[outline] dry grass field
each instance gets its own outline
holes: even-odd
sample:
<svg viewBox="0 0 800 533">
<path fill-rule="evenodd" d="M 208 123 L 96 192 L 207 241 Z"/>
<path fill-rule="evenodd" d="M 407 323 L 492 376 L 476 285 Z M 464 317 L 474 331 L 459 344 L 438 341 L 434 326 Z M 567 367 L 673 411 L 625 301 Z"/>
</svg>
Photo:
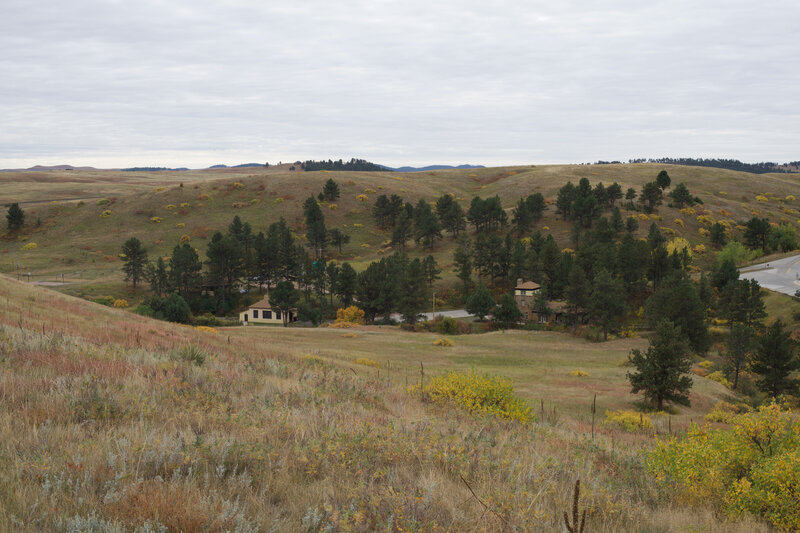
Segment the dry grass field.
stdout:
<svg viewBox="0 0 800 533">
<path fill-rule="evenodd" d="M 566 417 L 539 417 L 529 425 L 466 414 L 450 406 L 426 403 L 406 392 L 397 375 L 388 382 L 368 371 L 351 371 L 349 356 L 386 350 L 388 360 L 404 351 L 429 361 L 429 367 L 460 358 L 498 357 L 493 364 L 502 369 L 506 349 L 518 344 L 512 357 L 523 357 L 524 344 L 538 345 L 536 334 L 497 334 L 457 341 L 453 355 L 435 355 L 426 335 L 414 336 L 378 329 L 356 330 L 357 339 L 342 338 L 343 329 L 290 332 L 268 327 L 209 332 L 155 321 L 0 277 L 0 530 L 9 531 L 493 531 L 553 531 L 562 528 L 562 512 L 570 508 L 573 483 L 580 477 L 588 531 L 767 531 L 766 527 L 748 518 L 726 522 L 711 508 L 686 508 L 653 483 L 645 471 L 642 451 L 649 447 L 653 437 L 600 427 L 593 441 L 584 422 Z M 578 341 L 575 346 L 543 335 L 541 353 L 551 349 L 562 358 L 571 352 L 591 374 L 604 356 Z M 536 396 L 556 384 L 544 377 L 537 385 L 515 380 L 526 396 Z M 327 347 L 321 357 L 305 354 L 305 344 Z M 554 399 L 569 400 L 550 389 Z"/>
</svg>

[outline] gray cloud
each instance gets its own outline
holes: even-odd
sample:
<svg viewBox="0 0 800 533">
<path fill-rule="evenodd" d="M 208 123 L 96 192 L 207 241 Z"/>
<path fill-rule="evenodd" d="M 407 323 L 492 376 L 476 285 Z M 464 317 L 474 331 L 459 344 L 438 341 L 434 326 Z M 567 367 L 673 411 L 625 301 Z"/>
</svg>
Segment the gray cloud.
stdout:
<svg viewBox="0 0 800 533">
<path fill-rule="evenodd" d="M 69 2 L 4 0 L 0 8 L 0 146 L 0 167 L 63 163 L 109 166 L 140 164 L 204 166 L 209 164 L 358 156 L 389 164 L 446 162 L 494 164 L 564 162 L 665 155 L 731 157 L 749 160 L 799 160 L 800 124 L 796 93 L 800 44 L 792 26 L 800 17 L 800 6 L 793 2 L 694 1 L 650 2 L 430 2 L 419 1 L 187 2 L 73 0 Z"/>
</svg>

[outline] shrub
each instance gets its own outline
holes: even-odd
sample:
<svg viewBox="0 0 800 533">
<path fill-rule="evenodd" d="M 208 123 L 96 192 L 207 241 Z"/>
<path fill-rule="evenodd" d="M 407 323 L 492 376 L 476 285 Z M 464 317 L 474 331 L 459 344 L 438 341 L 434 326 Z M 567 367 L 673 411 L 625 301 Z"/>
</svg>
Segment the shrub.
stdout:
<svg viewBox="0 0 800 533">
<path fill-rule="evenodd" d="M 436 331 L 442 334 L 450 335 L 454 335 L 458 333 L 458 322 L 454 318 L 445 316 L 440 319 L 436 324 Z"/>
<path fill-rule="evenodd" d="M 680 218 L 675 218 L 674 221 L 674 223 L 682 228 L 685 228 L 685 222 Z"/>
<path fill-rule="evenodd" d="M 191 237 L 187 234 L 183 234 L 180 238 L 179 240 L 180 244 L 184 244 L 189 242 L 191 241 Z"/>
<path fill-rule="evenodd" d="M 221 323 L 220 319 L 219 319 L 210 313 L 205 313 L 194 318 L 193 323 L 198 326 L 206 326 L 211 327 L 220 325 Z M 215 334 L 218 331 L 214 330 Z"/>
<path fill-rule="evenodd" d="M 233 202 L 231 205 L 231 207 L 236 208 L 242 208 L 245 206 L 244 202 Z"/>
<path fill-rule="evenodd" d="M 778 528 L 797 531 L 800 527 L 800 508 L 797 504 L 797 496 L 800 492 L 800 422 L 793 420 L 790 412 L 773 403 L 762 407 L 756 412 L 732 416 L 730 429 L 714 429 L 692 425 L 685 438 L 673 438 L 657 442 L 657 448 L 648 455 L 647 467 L 659 482 L 676 491 L 688 503 L 705 505 L 711 503 L 721 507 L 729 515 L 738 516 L 744 513 L 759 515 Z"/>
<path fill-rule="evenodd" d="M 680 210 L 681 213 L 687 216 L 693 216 L 696 214 L 696 210 L 690 207 L 686 207 L 681 209 Z"/>
<path fill-rule="evenodd" d="M 173 357 L 197 366 L 202 366 L 207 358 L 207 354 L 201 349 L 198 346 L 190 344 L 181 348 L 175 352 L 173 352 Z"/>
<path fill-rule="evenodd" d="M 197 196 L 197 199 L 201 201 L 205 201 L 210 199 L 210 196 L 207 194 L 201 194 Z"/>
<path fill-rule="evenodd" d="M 106 198 L 102 198 L 104 199 L 97 200 L 96 205 L 101 206 L 110 204 L 112 202 L 108 199 Z"/>
<path fill-rule="evenodd" d="M 115 305 L 114 304 L 116 300 L 113 296 L 102 296 L 91 300 L 94 302 L 103 305 L 111 307 Z"/>
<path fill-rule="evenodd" d="M 704 417 L 707 422 L 718 422 L 729 423 L 739 411 L 739 407 L 724 401 L 719 401 Z"/>
<path fill-rule="evenodd" d="M 368 358 L 362 357 L 355 359 L 352 362 L 355 364 L 372 367 L 380 367 L 381 365 L 377 362 Z"/>
<path fill-rule="evenodd" d="M 705 246 L 706 245 L 700 244 L 696 245 L 692 248 L 693 252 L 699 255 L 705 254 L 707 250 Z"/>
<path fill-rule="evenodd" d="M 101 218 L 106 218 L 110 217 L 113 213 L 112 211 L 107 209 L 107 210 L 102 211 L 100 215 Z"/>
<path fill-rule="evenodd" d="M 348 306 L 350 307 L 337 309 L 335 323 L 338 324 L 344 323 L 357 324 L 364 324 L 364 311 L 356 306 Z"/>
<path fill-rule="evenodd" d="M 356 199 L 360 202 L 365 202 L 369 199 L 368 198 L 365 194 L 360 194 L 356 196 Z"/>
<path fill-rule="evenodd" d="M 32 250 L 37 248 L 37 243 L 35 242 L 29 242 L 21 247 L 21 250 L 25 251 Z"/>
<path fill-rule="evenodd" d="M 182 202 L 181 204 L 180 202 L 180 207 L 183 208 L 189 207 L 190 204 L 187 202 Z"/>
<path fill-rule="evenodd" d="M 187 323 L 190 321 L 191 313 L 189 306 L 183 297 L 176 293 L 172 293 L 165 299 L 161 310 L 165 319 L 172 322 Z"/>
<path fill-rule="evenodd" d="M 233 189 L 242 189 L 244 188 L 244 184 L 240 182 L 233 182 L 230 187 Z"/>
<path fill-rule="evenodd" d="M 338 205 L 336 204 L 329 204 L 328 207 L 329 209 L 334 211 L 338 209 Z"/>
<path fill-rule="evenodd" d="M 370 188 L 365 188 L 363 192 L 366 194 L 372 194 L 376 192 L 374 189 Z"/>
<path fill-rule="evenodd" d="M 154 216 L 150 218 L 150 222 L 157 223 L 163 222 L 161 221 L 163 220 L 162 218 L 157 216 Z"/>
<path fill-rule="evenodd" d="M 202 325 L 200 325 L 195 327 L 196 330 L 205 332 L 209 333 L 218 334 L 219 332 L 218 330 L 213 327 Z"/>
<path fill-rule="evenodd" d="M 176 209 L 176 206 L 173 204 L 169 204 L 165 206 L 166 211 L 167 210 L 172 210 Z"/>
<path fill-rule="evenodd" d="M 589 373 L 583 370 L 577 369 L 570 371 L 569 375 L 573 377 L 588 377 Z"/>
<path fill-rule="evenodd" d="M 722 371 L 716 371 L 711 373 L 706 376 L 709 380 L 715 381 L 730 389 L 732 386 L 731 382 L 727 379 Z"/>
<path fill-rule="evenodd" d="M 705 360 L 698 363 L 698 367 L 699 366 L 705 369 L 709 369 L 714 366 L 714 362 L 709 360 Z"/>
<path fill-rule="evenodd" d="M 260 203 L 262 201 L 258 198 L 254 198 L 249 202 L 253 205 L 256 205 Z"/>
<path fill-rule="evenodd" d="M 113 304 L 113 307 L 118 308 L 125 308 L 129 307 L 129 302 L 125 299 L 116 299 Z"/>
<path fill-rule="evenodd" d="M 614 426 L 629 432 L 647 431 L 653 429 L 652 421 L 649 417 L 631 410 L 608 411 L 608 409 L 605 413 L 606 420 L 602 424 Z"/>
<path fill-rule="evenodd" d="M 797 198 L 793 195 L 787 195 L 785 198 L 786 201 L 795 201 L 796 199 Z"/>
<path fill-rule="evenodd" d="M 449 339 L 445 338 L 440 338 L 433 342 L 434 346 L 448 347 L 452 347 L 455 345 L 453 341 Z"/>
<path fill-rule="evenodd" d="M 767 202 L 770 200 L 765 196 L 761 195 L 757 195 L 755 198 L 757 201 L 762 202 Z"/>
<path fill-rule="evenodd" d="M 178 229 L 180 229 L 185 227 L 185 223 L 181 222 L 179 223 L 178 223 L 174 226 Z"/>
<path fill-rule="evenodd" d="M 487 374 L 476 374 L 471 371 L 467 373 L 452 372 L 435 377 L 424 387 L 422 392 L 425 396 L 433 401 L 446 403 L 451 402 L 471 413 L 480 413 L 489 414 L 500 418 L 519 421 L 524 423 L 533 420 L 533 415 L 532 411 L 525 401 L 515 396 L 511 382 L 507 379 Z M 409 388 L 410 394 L 419 391 L 419 384 Z"/>
</svg>

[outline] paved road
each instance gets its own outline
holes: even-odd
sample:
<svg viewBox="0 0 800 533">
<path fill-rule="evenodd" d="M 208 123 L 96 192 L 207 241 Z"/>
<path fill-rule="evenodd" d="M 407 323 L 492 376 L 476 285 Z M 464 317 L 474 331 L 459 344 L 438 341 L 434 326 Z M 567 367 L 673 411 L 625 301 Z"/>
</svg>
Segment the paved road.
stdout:
<svg viewBox="0 0 800 533">
<path fill-rule="evenodd" d="M 461 310 L 437 311 L 435 316 L 439 317 L 466 318 L 474 315 L 469 314 L 466 310 L 460 309 Z M 391 316 L 392 319 L 398 321 L 398 322 L 402 321 L 402 316 L 398 313 L 393 313 Z M 432 313 L 423 313 L 424 320 L 432 320 Z"/>
<path fill-rule="evenodd" d="M 797 290 L 800 289 L 800 255 L 790 257 L 740 269 L 740 279 L 755 279 L 764 288 L 785 294 L 794 295 Z"/>
</svg>

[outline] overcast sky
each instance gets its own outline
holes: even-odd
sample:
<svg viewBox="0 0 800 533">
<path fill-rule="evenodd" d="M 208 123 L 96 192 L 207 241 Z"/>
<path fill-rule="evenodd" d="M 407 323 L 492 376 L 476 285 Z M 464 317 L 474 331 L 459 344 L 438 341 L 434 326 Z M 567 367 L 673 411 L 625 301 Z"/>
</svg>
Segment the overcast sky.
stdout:
<svg viewBox="0 0 800 533">
<path fill-rule="evenodd" d="M 443 163 L 510 164 L 574 162 L 666 156 L 727 157 L 751 162 L 800 160 L 800 3 L 796 1 L 703 0 L 660 2 L 634 0 L 536 2 L 514 1 L 257 0 L 214 2 L 199 0 L 1 0 L 0 5 L 0 169 L 41 164 L 65 164 L 110 167 L 140 165 L 206 167 L 213 164 L 358 157 L 390 165 Z"/>
</svg>

